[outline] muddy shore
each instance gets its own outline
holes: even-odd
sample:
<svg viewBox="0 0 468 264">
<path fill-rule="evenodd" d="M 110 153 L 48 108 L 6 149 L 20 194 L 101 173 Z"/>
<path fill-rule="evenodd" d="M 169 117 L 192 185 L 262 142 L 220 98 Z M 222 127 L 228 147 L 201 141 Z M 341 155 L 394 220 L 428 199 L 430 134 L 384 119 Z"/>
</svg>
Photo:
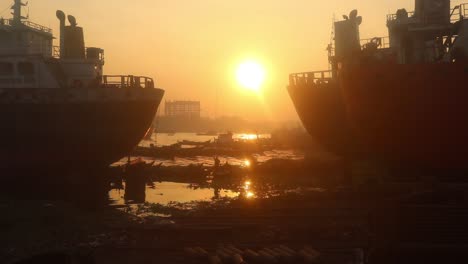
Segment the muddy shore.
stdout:
<svg viewBox="0 0 468 264">
<path fill-rule="evenodd" d="M 447 199 L 436 199 L 444 203 L 434 205 L 431 201 L 432 194 L 424 195 L 428 188 L 427 184 L 414 183 L 403 189 L 398 185 L 383 184 L 367 178 L 369 173 L 360 172 L 367 177 L 354 179 L 361 184 L 350 187 L 340 183 L 341 171 L 336 163 L 274 160 L 252 169 L 237 167 L 232 169 L 231 174 L 219 180 L 205 173 L 198 176 L 189 173 L 195 167 L 177 167 L 153 168 L 147 178 L 156 185 L 162 180 L 203 185 L 199 188 L 212 188 L 215 181 L 220 188 L 240 191 L 237 197 L 214 197 L 208 201 L 163 204 L 147 202 L 116 205 L 105 199 L 60 199 L 60 194 L 47 197 L 47 190 L 30 188 L 28 197 L 21 197 L 3 192 L 0 201 L 3 216 L 0 220 L 0 263 L 41 263 L 45 259 L 51 263 L 235 263 L 238 254 L 247 263 L 359 263 L 361 257 L 380 259 L 392 259 L 387 256 L 422 256 L 413 250 L 404 254 L 392 254 L 404 249 L 395 248 L 403 241 L 423 243 L 422 251 L 434 261 L 438 256 L 427 252 L 439 252 L 441 256 L 447 256 L 448 252 L 428 250 L 428 245 L 462 245 L 467 238 L 464 226 L 468 216 L 466 191 L 442 191 Z M 91 195 L 92 190 L 68 187 L 71 197 Z M 435 235 L 431 237 L 418 223 L 424 220 Z M 446 222 L 444 226 L 430 227 L 433 219 Z M 448 247 L 451 256 L 457 256 L 459 249 Z M 443 212 L 448 217 L 440 219 L 433 212 Z M 320 252 L 320 257 L 310 258 L 314 251 Z M 281 251 L 285 247 L 291 250 L 289 254 Z M 245 173 L 249 178 L 250 184 L 246 186 Z M 255 195 L 249 196 L 246 187 Z M 234 255 L 232 247 L 240 251 Z"/>
</svg>

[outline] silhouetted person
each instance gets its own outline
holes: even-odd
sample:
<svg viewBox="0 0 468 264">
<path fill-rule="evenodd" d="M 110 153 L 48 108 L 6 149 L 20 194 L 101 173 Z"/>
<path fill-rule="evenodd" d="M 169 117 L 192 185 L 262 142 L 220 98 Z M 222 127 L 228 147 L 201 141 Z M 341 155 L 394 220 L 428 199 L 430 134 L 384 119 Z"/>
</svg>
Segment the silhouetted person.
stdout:
<svg viewBox="0 0 468 264">
<path fill-rule="evenodd" d="M 214 159 L 214 165 L 215 169 L 219 167 L 220 165 L 220 161 L 218 157 L 216 156 Z"/>
</svg>

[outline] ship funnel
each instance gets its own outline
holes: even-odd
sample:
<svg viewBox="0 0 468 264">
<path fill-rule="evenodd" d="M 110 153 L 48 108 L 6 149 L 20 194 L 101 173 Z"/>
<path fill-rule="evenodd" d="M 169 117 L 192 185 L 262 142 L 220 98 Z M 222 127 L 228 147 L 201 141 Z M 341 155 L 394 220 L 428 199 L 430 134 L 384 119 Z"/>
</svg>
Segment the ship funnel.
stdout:
<svg viewBox="0 0 468 264">
<path fill-rule="evenodd" d="M 57 10 L 56 13 L 56 15 L 60 22 L 60 57 L 62 57 L 62 53 L 65 49 L 65 14 L 63 11 L 59 10 Z"/>
<path fill-rule="evenodd" d="M 450 24 L 450 17 L 451 7 L 450 0 L 415 0 L 415 15 L 422 23 L 427 24 Z"/>
<path fill-rule="evenodd" d="M 84 37 L 83 28 L 77 26 L 76 18 L 72 15 L 68 15 L 68 20 L 71 25 L 64 26 L 63 37 L 65 45 L 63 49 L 61 49 L 61 59 L 86 59 L 84 41 Z"/>
<path fill-rule="evenodd" d="M 76 27 L 77 25 L 76 18 L 74 16 L 70 15 L 68 15 L 68 20 L 70 24 L 72 27 Z"/>
<path fill-rule="evenodd" d="M 341 21 L 334 22 L 335 32 L 335 57 L 339 60 L 341 60 L 352 57 L 353 53 L 354 54 L 361 49 L 360 40 L 359 27 L 362 22 L 362 17 L 358 15 L 358 10 L 352 10 L 349 15 L 350 16 L 345 15 L 343 16 L 345 20 Z"/>
</svg>

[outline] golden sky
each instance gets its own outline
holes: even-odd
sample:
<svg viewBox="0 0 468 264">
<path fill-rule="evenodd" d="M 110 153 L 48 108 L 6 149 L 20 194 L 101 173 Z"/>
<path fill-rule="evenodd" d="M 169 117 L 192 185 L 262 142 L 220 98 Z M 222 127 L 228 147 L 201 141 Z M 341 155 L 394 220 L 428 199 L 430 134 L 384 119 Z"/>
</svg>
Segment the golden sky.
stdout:
<svg viewBox="0 0 468 264">
<path fill-rule="evenodd" d="M 297 120 L 297 116 L 286 90 L 289 73 L 327 69 L 326 46 L 330 40 L 333 15 L 338 19 L 356 7 L 362 16 L 361 37 L 386 36 L 386 14 L 393 13 L 399 8 L 413 10 L 414 4 L 412 0 L 260 0 L 76 0 L 29 0 L 30 20 L 52 28 L 58 38 L 58 21 L 55 17 L 55 10 L 60 9 L 75 16 L 79 25 L 84 27 L 86 46 L 97 46 L 105 49 L 106 62 L 105 69 L 106 74 L 124 74 L 147 75 L 155 78 L 158 86 L 166 90 L 165 100 L 183 99 L 201 100 L 203 116 L 226 115 L 238 115 L 251 120 Z M 260 95 L 241 89 L 235 79 L 236 66 L 246 59 L 256 60 L 266 68 L 266 79 Z M 1 11 L 10 4 L 11 0 L 2 0 L 0 6 Z M 7 12 L 2 16 L 9 17 Z"/>
</svg>

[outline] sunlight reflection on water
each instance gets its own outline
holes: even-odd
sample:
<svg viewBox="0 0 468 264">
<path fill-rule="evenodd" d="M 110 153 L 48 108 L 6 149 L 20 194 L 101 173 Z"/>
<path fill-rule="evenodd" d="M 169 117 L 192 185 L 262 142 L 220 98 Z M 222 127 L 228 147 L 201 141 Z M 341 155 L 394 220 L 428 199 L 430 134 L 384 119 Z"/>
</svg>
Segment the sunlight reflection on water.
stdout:
<svg viewBox="0 0 468 264">
<path fill-rule="evenodd" d="M 155 188 L 146 188 L 146 202 L 163 204 L 165 205 L 174 202 L 186 203 L 194 201 L 211 201 L 216 195 L 216 190 L 212 188 L 197 188 L 197 186 L 192 184 L 168 182 L 163 182 L 159 183 L 155 183 Z M 113 204 L 121 205 L 125 204 L 124 194 L 124 190 L 111 190 L 109 193 L 109 197 L 113 202 Z M 218 198 L 234 198 L 239 197 L 240 193 L 228 190 L 220 189 Z"/>
<path fill-rule="evenodd" d="M 255 184 L 252 180 L 252 178 L 240 178 L 236 183 L 228 183 L 227 186 L 215 183 L 211 180 L 209 185 L 206 185 L 202 188 L 195 184 L 186 183 L 164 182 L 156 182 L 154 188 L 148 187 L 146 189 L 145 201 L 151 203 L 157 203 L 166 205 L 172 202 L 185 203 L 189 203 L 195 201 L 209 201 L 214 199 L 227 198 L 238 198 L 253 199 L 259 197 L 264 197 L 265 191 Z M 273 159 L 292 160 L 301 160 L 305 157 L 303 152 L 291 150 L 272 150 L 257 154 L 251 155 L 248 159 L 225 156 L 219 156 L 220 164 L 228 164 L 247 169 L 268 161 Z M 154 161 L 155 165 L 161 164 L 164 167 L 184 167 L 192 165 L 203 165 L 205 168 L 214 166 L 214 157 L 210 156 L 197 156 L 193 157 L 176 157 L 173 159 L 166 159 L 142 157 L 145 162 L 149 163 Z M 152 141 L 144 141 L 139 145 L 148 146 L 151 144 L 155 144 L 157 139 L 157 145 L 170 145 L 178 142 L 184 140 L 203 142 L 214 139 L 214 136 L 197 136 L 196 134 L 184 133 L 179 133 L 174 135 L 162 134 L 153 134 Z M 109 198 L 119 205 L 125 204 L 124 190 L 113 190 L 109 192 Z M 270 134 L 234 134 L 234 140 L 255 140 L 258 138 L 269 138 Z M 113 165 L 120 166 L 127 163 L 127 158 L 124 158 Z M 231 190 L 221 189 L 221 187 L 230 189 Z"/>
<path fill-rule="evenodd" d="M 245 194 L 246 198 L 250 198 L 248 199 L 253 198 L 254 198 L 255 194 L 252 192 L 251 193 L 250 191 L 246 192 L 246 196 Z"/>
</svg>

